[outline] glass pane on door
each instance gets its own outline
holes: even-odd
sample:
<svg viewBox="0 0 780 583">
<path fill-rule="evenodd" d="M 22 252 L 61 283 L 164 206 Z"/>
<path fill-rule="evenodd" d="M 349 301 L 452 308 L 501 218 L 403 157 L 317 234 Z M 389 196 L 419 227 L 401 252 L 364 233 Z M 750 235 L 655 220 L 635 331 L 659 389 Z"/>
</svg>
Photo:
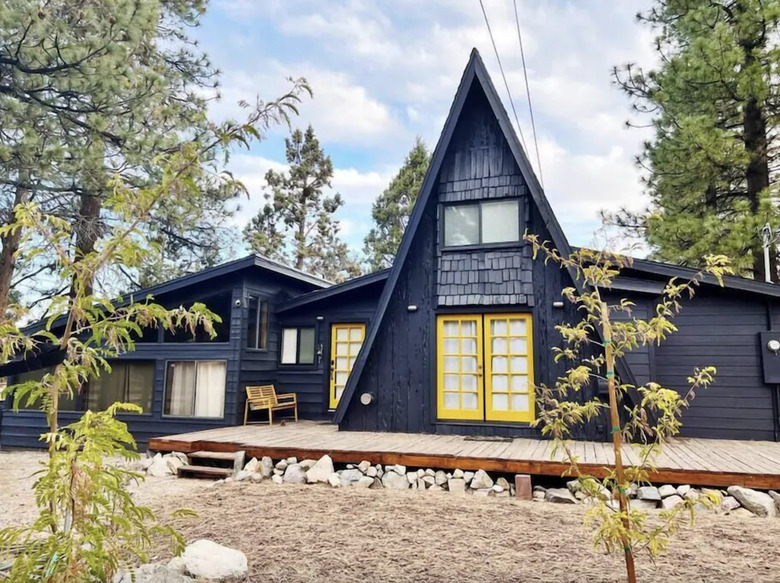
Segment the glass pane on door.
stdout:
<svg viewBox="0 0 780 583">
<path fill-rule="evenodd" d="M 349 323 L 351 324 L 333 324 L 331 328 L 330 380 L 329 408 L 333 409 L 337 406 L 355 362 L 365 336 L 365 324 Z"/>
</svg>

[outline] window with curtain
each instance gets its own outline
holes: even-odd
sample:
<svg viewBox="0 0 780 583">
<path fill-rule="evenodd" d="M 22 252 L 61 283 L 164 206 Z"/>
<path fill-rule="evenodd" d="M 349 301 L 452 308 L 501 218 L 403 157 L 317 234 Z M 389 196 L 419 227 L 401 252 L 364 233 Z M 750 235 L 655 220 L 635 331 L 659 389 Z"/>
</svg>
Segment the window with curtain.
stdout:
<svg viewBox="0 0 780 583">
<path fill-rule="evenodd" d="M 506 200 L 486 201 L 470 204 L 445 205 L 443 214 L 444 246 L 448 247 L 515 242 L 520 242 L 520 211 L 519 200 Z"/>
<path fill-rule="evenodd" d="M 78 412 L 86 410 L 87 385 L 85 385 L 80 391 L 72 396 L 65 394 L 60 394 L 58 401 L 58 407 L 59 411 Z M 31 381 L 41 382 L 46 374 L 53 373 L 54 369 L 50 367 L 45 368 L 18 374 L 9 385 L 16 385 Z M 20 403 L 19 408 L 26 410 L 34 410 L 42 408 L 40 402 L 36 401 L 28 404 L 26 396 Z"/>
<path fill-rule="evenodd" d="M 251 349 L 266 350 L 268 346 L 268 302 L 262 300 L 256 296 L 249 296 L 248 301 L 247 343 L 247 348 Z"/>
<path fill-rule="evenodd" d="M 286 327 L 282 329 L 281 364 L 313 364 L 315 360 L 315 328 L 311 327 Z"/>
<path fill-rule="evenodd" d="M 104 409 L 116 402 L 132 403 L 141 407 L 144 413 L 151 413 L 155 381 L 155 362 L 148 362 L 119 362 L 111 363 L 111 373 L 103 372 L 100 377 L 91 380 L 89 384 L 87 403 L 89 409 L 95 411 Z"/>
<path fill-rule="evenodd" d="M 164 414 L 170 416 L 219 418 L 224 416 L 224 404 L 226 385 L 226 363 L 222 361 L 170 361 L 167 366 L 165 399 L 164 400 Z"/>
</svg>

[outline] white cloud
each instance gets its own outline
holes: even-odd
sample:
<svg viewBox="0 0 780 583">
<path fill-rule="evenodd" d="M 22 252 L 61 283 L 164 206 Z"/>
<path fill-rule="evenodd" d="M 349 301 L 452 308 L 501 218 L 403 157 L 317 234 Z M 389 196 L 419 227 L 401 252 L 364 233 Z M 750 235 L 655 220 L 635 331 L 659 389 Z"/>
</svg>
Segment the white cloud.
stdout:
<svg viewBox="0 0 780 583">
<path fill-rule="evenodd" d="M 314 92 L 313 100 L 305 96 L 299 107 L 300 115 L 292 121 L 297 126 L 312 124 L 321 141 L 340 144 L 367 144 L 380 142 L 388 137 L 404 133 L 402 127 L 385 104 L 369 94 L 366 88 L 356 83 L 345 73 L 313 68 L 308 65 L 284 65 L 272 60 L 259 67 L 262 73 L 254 73 L 243 70 L 228 70 L 223 75 L 220 101 L 211 103 L 211 114 L 217 119 L 240 119 L 246 115 L 237 103 L 244 101 L 253 104 L 258 96 L 266 100 L 275 98 L 290 90 L 289 78 L 305 77 Z"/>
</svg>

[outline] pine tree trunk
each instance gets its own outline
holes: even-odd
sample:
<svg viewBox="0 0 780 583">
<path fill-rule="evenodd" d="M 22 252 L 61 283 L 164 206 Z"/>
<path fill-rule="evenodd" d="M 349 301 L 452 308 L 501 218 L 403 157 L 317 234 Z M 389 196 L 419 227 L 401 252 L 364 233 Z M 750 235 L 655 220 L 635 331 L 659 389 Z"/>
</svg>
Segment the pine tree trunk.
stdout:
<svg viewBox="0 0 780 583">
<path fill-rule="evenodd" d="M 615 376 L 614 367 L 615 361 L 612 343 L 612 332 L 609 317 L 609 308 L 606 302 L 601 303 L 601 320 L 606 362 L 606 374 L 608 387 L 611 430 L 615 460 L 615 466 L 618 491 L 618 500 L 621 514 L 625 517 L 621 521 L 626 532 L 630 531 L 631 525 L 628 518 L 627 483 L 622 458 L 622 438 L 615 382 Z M 636 583 L 636 576 L 633 552 L 628 534 L 621 534 L 621 540 L 623 544 L 628 583 Z"/>
<path fill-rule="evenodd" d="M 751 96 L 744 105 L 743 124 L 745 149 L 749 156 L 749 160 L 746 172 L 747 195 L 751 212 L 754 216 L 758 215 L 760 204 L 760 195 L 770 186 L 770 173 L 769 169 L 767 127 L 764 112 L 756 96 Z M 756 280 L 778 282 L 777 260 L 774 245 L 771 246 L 769 266 L 765 265 L 761 233 L 757 232 L 749 235 L 754 243 L 752 247 L 754 277 Z M 753 39 L 743 39 L 740 43 L 745 53 L 744 69 L 748 70 L 755 66 L 756 62 L 754 51 L 760 42 Z M 768 278 L 766 271 L 767 266 L 769 270 Z"/>
<path fill-rule="evenodd" d="M 76 262 L 94 251 L 96 243 L 99 237 L 100 226 L 100 214 L 102 207 L 102 197 L 98 194 L 88 193 L 81 194 L 81 202 L 78 215 L 76 219 Z M 83 296 L 87 296 L 93 293 L 95 274 L 91 274 L 82 281 L 84 288 Z M 71 297 L 75 297 L 75 287 L 71 286 Z"/>
<path fill-rule="evenodd" d="M 2 243 L 2 251 L 0 251 L 0 320 L 4 320 L 10 301 L 10 296 L 12 279 L 15 271 L 16 262 L 15 257 L 19 249 L 21 237 L 21 230 L 17 230 L 0 238 L 0 243 Z M 17 186 L 10 220 L 13 221 L 15 216 L 15 208 L 27 199 L 29 191 L 21 186 Z"/>
</svg>

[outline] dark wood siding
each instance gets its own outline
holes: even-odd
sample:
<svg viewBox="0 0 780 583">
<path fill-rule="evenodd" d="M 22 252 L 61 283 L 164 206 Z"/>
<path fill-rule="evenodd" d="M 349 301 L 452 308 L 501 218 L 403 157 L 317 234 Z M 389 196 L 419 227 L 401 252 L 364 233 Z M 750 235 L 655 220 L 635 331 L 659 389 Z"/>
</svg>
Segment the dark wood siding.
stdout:
<svg viewBox="0 0 780 583">
<path fill-rule="evenodd" d="M 384 282 L 373 285 L 293 310 L 279 315 L 279 326 L 316 326 L 316 339 L 321 355 L 313 365 L 304 366 L 278 365 L 277 382 L 280 392 L 297 392 L 300 405 L 299 412 L 302 417 L 313 419 L 330 419 L 328 395 L 330 378 L 331 327 L 333 323 L 362 323 L 368 327 L 376 309 L 376 305 Z"/>
<path fill-rule="evenodd" d="M 775 436 L 776 413 L 773 393 L 776 388 L 763 382 L 759 333 L 768 329 L 769 319 L 767 303 L 760 297 L 703 287 L 692 300 L 684 302 L 683 309 L 675 321 L 679 330 L 656 348 L 656 379 L 661 385 L 681 391 L 687 390 L 687 378 L 696 367 L 715 366 L 717 370 L 715 381 L 710 388 L 698 391 L 691 407 L 683 415 L 682 435 L 696 437 L 774 440 Z"/>
</svg>

